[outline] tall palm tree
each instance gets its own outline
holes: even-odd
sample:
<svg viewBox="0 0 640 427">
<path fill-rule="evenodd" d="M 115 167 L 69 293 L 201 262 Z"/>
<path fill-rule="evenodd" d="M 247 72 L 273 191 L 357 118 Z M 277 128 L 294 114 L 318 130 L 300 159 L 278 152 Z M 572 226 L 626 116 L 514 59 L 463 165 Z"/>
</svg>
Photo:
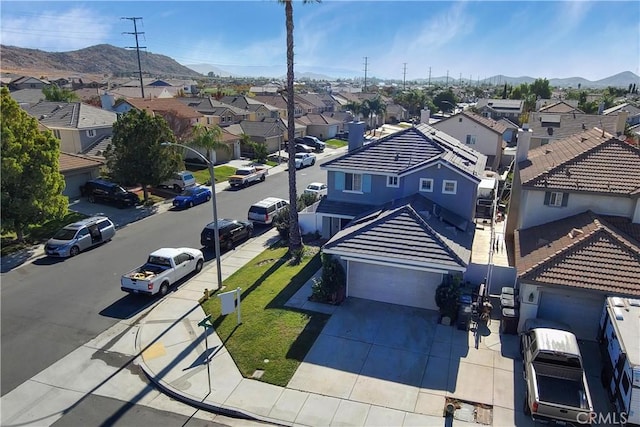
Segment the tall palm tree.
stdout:
<svg viewBox="0 0 640 427">
<path fill-rule="evenodd" d="M 298 214 L 296 207 L 297 203 L 296 177 L 295 158 L 295 125 L 294 116 L 295 112 L 294 95 L 294 49 L 293 34 L 294 30 L 293 13 L 293 0 L 278 0 L 279 3 L 284 4 L 285 9 L 286 25 L 287 65 L 287 112 L 288 116 L 287 126 L 288 146 L 287 144 L 288 160 L 289 198 L 291 209 L 289 209 L 290 220 L 289 239 L 289 250 L 292 255 L 300 253 L 302 248 L 302 237 L 300 232 Z M 303 0 L 303 3 L 308 3 L 313 0 Z"/>
<path fill-rule="evenodd" d="M 352 101 L 344 105 L 345 110 L 349 111 L 353 114 L 353 118 L 354 120 L 358 120 L 361 112 L 361 103 L 360 103 L 356 101 Z"/>
<path fill-rule="evenodd" d="M 372 99 L 368 99 L 363 102 L 363 108 L 366 113 L 367 118 L 369 123 L 373 128 L 377 128 L 377 123 L 373 124 L 373 118 L 384 113 L 386 110 L 386 105 L 379 96 Z"/>
</svg>

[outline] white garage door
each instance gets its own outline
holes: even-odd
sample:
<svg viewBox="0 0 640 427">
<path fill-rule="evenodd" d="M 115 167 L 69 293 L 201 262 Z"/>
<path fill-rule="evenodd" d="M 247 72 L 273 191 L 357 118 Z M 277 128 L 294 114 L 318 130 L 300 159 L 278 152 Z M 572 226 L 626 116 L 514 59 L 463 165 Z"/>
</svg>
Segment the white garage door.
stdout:
<svg viewBox="0 0 640 427">
<path fill-rule="evenodd" d="M 406 269 L 382 266 L 357 262 L 349 262 L 347 295 L 349 296 L 408 306 L 437 310 L 438 308 L 435 301 L 435 292 L 437 287 L 442 281 L 442 274 Z"/>
<path fill-rule="evenodd" d="M 588 340 L 596 340 L 598 327 L 604 304 L 605 298 L 596 296 L 588 297 L 584 296 L 584 291 L 580 292 L 567 291 L 563 292 L 548 290 L 544 289 L 541 294 L 541 298 L 537 317 L 562 322 L 571 326 L 573 332 L 579 339 Z"/>
<path fill-rule="evenodd" d="M 90 171 L 85 173 L 70 175 L 65 175 L 65 189 L 62 194 L 71 198 L 80 197 L 80 186 L 84 185 L 86 182 L 92 178 Z"/>
</svg>

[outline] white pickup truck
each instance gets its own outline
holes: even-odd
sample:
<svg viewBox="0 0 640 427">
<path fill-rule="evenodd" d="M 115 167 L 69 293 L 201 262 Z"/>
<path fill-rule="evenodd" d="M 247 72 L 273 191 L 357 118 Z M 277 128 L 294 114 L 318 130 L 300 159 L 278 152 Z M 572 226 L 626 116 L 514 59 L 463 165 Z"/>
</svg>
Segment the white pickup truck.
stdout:
<svg viewBox="0 0 640 427">
<path fill-rule="evenodd" d="M 167 294 L 171 286 L 183 278 L 191 273 L 197 273 L 201 271 L 204 261 L 203 253 L 199 249 L 185 248 L 163 248 L 155 251 L 150 254 L 145 264 L 125 274 L 121 278 L 121 290 L 125 292 L 152 295 L 159 293 L 162 297 Z"/>
<path fill-rule="evenodd" d="M 244 187 L 254 182 L 264 181 L 268 173 L 268 168 L 253 166 L 249 167 L 238 168 L 235 173 L 228 178 L 228 181 L 231 187 Z"/>
</svg>

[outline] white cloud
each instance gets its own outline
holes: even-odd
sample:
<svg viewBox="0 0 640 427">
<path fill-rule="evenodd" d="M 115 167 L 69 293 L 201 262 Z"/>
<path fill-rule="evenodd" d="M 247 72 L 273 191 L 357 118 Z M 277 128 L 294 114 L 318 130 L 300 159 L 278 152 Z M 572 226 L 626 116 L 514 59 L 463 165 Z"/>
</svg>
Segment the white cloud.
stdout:
<svg viewBox="0 0 640 427">
<path fill-rule="evenodd" d="M 2 17 L 1 40 L 2 44 L 52 51 L 65 51 L 74 50 L 97 44 L 106 43 L 113 35 L 114 30 L 109 23 L 111 20 L 99 15 L 88 9 L 76 7 L 63 12 L 53 11 L 44 11 L 37 13 L 24 14 L 13 16 L 6 14 Z"/>
</svg>

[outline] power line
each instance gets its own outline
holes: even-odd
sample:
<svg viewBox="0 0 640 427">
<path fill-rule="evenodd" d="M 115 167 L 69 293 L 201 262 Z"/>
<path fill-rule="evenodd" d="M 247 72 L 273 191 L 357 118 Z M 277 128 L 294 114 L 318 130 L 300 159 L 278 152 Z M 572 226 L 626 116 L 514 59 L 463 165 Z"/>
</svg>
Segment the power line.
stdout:
<svg viewBox="0 0 640 427">
<path fill-rule="evenodd" d="M 138 69 L 141 90 L 141 94 L 143 99 L 145 98 L 144 91 L 143 79 L 141 67 L 140 54 L 140 48 L 138 40 L 138 35 L 145 33 L 143 32 L 137 32 L 137 20 L 142 20 L 142 17 L 124 17 L 120 19 L 125 19 L 132 20 L 134 25 L 134 33 L 129 32 L 125 32 L 122 34 L 127 34 L 134 35 L 136 40 L 136 45 L 135 47 L 137 55 Z M 132 49 L 134 47 L 125 47 L 128 49 Z M 142 48 L 146 48 L 144 45 Z"/>
</svg>

